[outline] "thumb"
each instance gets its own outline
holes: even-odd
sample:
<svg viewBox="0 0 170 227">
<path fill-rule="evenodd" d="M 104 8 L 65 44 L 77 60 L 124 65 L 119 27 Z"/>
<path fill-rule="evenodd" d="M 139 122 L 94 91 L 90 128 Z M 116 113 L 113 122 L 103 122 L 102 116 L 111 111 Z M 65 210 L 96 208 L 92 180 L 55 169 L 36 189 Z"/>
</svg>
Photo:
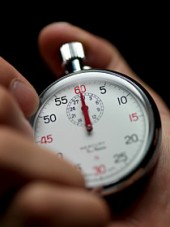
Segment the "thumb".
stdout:
<svg viewBox="0 0 170 227">
<path fill-rule="evenodd" d="M 68 23 L 64 22 L 56 22 L 46 26 L 42 29 L 39 35 L 39 44 L 40 52 L 45 61 L 49 66 L 55 74 L 62 74 L 63 70 L 61 66 L 61 61 L 59 57 L 59 50 L 61 45 L 67 42 L 77 41 L 82 43 L 84 47 L 86 54 L 87 65 L 88 65 L 94 68 L 102 68 L 115 70 L 133 77 L 134 73 L 123 58 L 115 46 L 114 46 L 106 40 L 100 37 L 94 35 L 80 28 Z"/>
<path fill-rule="evenodd" d="M 44 27 L 41 31 L 39 35 L 39 40 L 38 40 L 40 52 L 44 60 L 55 75 L 61 75 L 64 73 L 64 69 L 62 67 L 59 50 L 62 44 L 69 42 L 77 41 L 82 43 L 84 47 L 85 51 L 86 59 L 86 64 L 91 67 L 95 68 L 108 69 L 120 72 L 127 75 L 141 83 L 148 91 L 152 95 L 161 111 L 167 113 L 167 108 L 165 104 L 161 98 L 147 84 L 138 77 L 128 64 L 127 62 L 118 50 L 113 44 L 101 37 L 99 37 L 91 33 L 71 24 L 64 22 L 55 22 Z"/>
</svg>

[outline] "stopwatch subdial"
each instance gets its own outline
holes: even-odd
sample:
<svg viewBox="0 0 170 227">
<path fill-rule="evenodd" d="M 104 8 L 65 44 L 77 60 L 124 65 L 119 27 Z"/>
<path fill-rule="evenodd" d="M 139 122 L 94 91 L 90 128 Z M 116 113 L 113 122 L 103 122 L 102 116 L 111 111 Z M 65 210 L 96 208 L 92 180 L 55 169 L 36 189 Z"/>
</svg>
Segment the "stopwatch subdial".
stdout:
<svg viewBox="0 0 170 227">
<path fill-rule="evenodd" d="M 104 106 L 102 100 L 96 95 L 92 93 L 86 93 L 88 92 L 84 93 L 83 92 L 83 97 L 88 109 L 88 114 L 92 124 L 94 124 L 98 122 L 101 118 L 104 112 Z M 82 103 L 80 95 L 78 94 L 79 95 L 75 95 L 69 102 L 67 106 L 66 111 L 68 118 L 72 123 L 78 126 L 85 126 L 85 121 L 82 109 Z"/>
</svg>

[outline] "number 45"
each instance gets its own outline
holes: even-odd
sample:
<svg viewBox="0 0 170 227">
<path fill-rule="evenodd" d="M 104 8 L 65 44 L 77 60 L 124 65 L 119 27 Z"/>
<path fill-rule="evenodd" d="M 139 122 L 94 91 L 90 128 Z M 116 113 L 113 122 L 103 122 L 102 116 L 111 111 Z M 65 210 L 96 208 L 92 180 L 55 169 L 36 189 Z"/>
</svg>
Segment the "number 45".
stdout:
<svg viewBox="0 0 170 227">
<path fill-rule="evenodd" d="M 40 142 L 41 144 L 52 143 L 53 142 L 53 138 L 51 134 L 44 136 L 41 137 Z"/>
</svg>

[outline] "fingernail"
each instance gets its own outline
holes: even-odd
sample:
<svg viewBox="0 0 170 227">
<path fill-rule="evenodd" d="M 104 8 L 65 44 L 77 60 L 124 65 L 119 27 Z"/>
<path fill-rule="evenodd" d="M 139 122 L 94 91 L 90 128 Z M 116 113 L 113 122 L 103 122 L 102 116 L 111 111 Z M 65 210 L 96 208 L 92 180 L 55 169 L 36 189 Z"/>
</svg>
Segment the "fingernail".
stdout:
<svg viewBox="0 0 170 227">
<path fill-rule="evenodd" d="M 22 131 L 28 136 L 29 136 L 32 140 L 34 136 L 33 134 L 33 130 L 29 122 L 25 117 L 23 113 L 24 105 L 24 103 L 26 107 L 27 103 L 27 99 L 30 95 L 31 98 L 31 94 L 32 92 L 28 85 L 27 85 L 23 82 L 17 79 L 15 79 L 11 82 L 10 87 L 10 91 L 12 94 L 17 100 L 17 101 L 21 108 L 22 116 L 20 116 L 20 120 L 22 121 L 20 125 Z"/>
<path fill-rule="evenodd" d="M 15 79 L 11 82 L 10 86 L 10 90 L 15 97 L 19 101 L 23 100 L 24 97 L 22 96 L 28 95 L 26 94 L 31 92 L 31 89 L 23 82 L 17 79 Z"/>
<path fill-rule="evenodd" d="M 25 116 L 29 116 L 35 112 L 37 108 L 38 104 L 38 95 L 37 95 L 35 90 L 29 84 L 25 83 L 22 81 L 18 79 L 14 79 L 11 83 L 9 88 L 10 90 L 10 91 L 17 101 L 19 105 Z"/>
</svg>

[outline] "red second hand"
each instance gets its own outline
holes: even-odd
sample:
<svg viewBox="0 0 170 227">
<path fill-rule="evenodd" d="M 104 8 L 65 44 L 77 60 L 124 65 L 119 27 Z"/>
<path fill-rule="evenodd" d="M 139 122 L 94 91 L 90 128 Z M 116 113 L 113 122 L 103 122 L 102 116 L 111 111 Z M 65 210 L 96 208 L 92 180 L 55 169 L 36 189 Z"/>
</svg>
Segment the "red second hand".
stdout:
<svg viewBox="0 0 170 227">
<path fill-rule="evenodd" d="M 88 107 L 85 102 L 84 97 L 81 91 L 81 88 L 80 91 L 80 97 L 82 105 L 81 109 L 82 109 L 84 117 L 85 123 L 85 124 L 87 131 L 90 131 L 88 132 L 92 131 L 93 128 L 92 125 L 89 115 L 88 111 Z"/>
</svg>

